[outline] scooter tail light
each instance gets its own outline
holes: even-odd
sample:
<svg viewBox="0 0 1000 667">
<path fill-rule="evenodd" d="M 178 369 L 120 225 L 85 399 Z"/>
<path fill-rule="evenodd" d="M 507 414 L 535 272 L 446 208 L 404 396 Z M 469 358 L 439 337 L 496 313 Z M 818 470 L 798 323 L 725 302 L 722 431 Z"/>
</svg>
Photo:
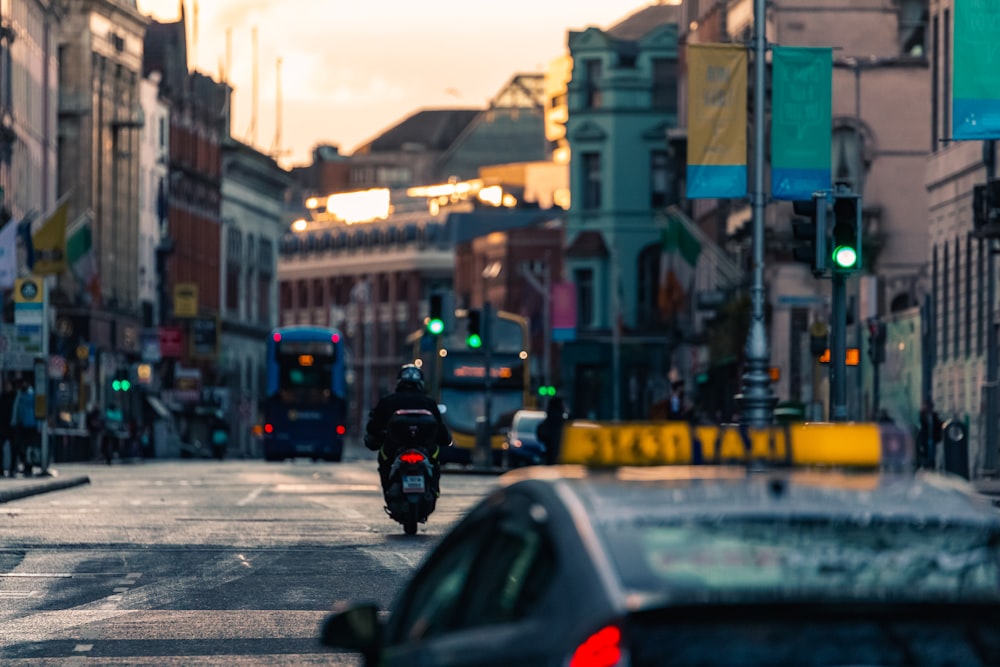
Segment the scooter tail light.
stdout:
<svg viewBox="0 0 1000 667">
<path fill-rule="evenodd" d="M 425 461 L 425 456 L 418 452 L 406 452 L 400 456 L 400 460 L 406 463 L 411 464 L 419 463 Z"/>
<path fill-rule="evenodd" d="M 625 664 L 623 660 L 624 654 L 622 643 L 622 634 L 620 628 L 614 625 L 608 625 L 589 636 L 583 643 L 578 646 L 569 662 L 568 667 L 619 667 Z"/>
</svg>

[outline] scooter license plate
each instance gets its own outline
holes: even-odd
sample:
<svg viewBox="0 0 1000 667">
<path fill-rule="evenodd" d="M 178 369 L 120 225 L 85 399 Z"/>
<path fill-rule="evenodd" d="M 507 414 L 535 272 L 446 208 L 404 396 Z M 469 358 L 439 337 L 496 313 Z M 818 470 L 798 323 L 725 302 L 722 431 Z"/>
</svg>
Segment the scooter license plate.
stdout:
<svg viewBox="0 0 1000 667">
<path fill-rule="evenodd" d="M 422 492 L 425 490 L 425 481 L 423 476 L 417 475 L 414 476 L 408 475 L 403 477 L 402 483 L 403 493 Z"/>
</svg>

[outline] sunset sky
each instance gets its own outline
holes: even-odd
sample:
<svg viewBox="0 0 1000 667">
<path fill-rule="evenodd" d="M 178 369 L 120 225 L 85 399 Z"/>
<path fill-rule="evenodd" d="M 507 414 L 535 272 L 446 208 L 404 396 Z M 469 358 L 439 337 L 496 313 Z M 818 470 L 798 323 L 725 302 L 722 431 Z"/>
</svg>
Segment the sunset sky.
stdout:
<svg viewBox="0 0 1000 667">
<path fill-rule="evenodd" d="M 420 108 L 483 107 L 516 72 L 541 72 L 553 59 L 566 52 L 567 30 L 594 26 L 606 28 L 648 4 L 650 0 L 505 0 L 497 2 L 438 0 L 184 0 L 188 22 L 189 60 L 201 71 L 219 80 L 226 60 L 226 32 L 231 29 L 231 69 L 228 79 L 235 89 L 232 135 L 269 153 L 275 148 L 277 59 L 281 58 L 282 99 L 281 162 L 284 166 L 308 163 L 314 144 L 335 143 L 346 154 Z M 177 20 L 181 0 L 137 0 L 140 11 L 163 21 Z M 252 133 L 253 27 L 258 27 L 258 96 L 255 142 Z"/>
</svg>

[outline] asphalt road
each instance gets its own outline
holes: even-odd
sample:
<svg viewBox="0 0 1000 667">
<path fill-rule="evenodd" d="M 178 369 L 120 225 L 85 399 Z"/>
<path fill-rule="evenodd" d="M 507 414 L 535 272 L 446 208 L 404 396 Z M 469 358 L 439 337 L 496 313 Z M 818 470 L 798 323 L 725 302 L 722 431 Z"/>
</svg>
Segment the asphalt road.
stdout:
<svg viewBox="0 0 1000 667">
<path fill-rule="evenodd" d="M 256 461 L 190 461 L 57 465 L 58 479 L 86 479 L 86 483 L 0 503 L 0 663 L 6 666 L 95 665 L 169 666 L 174 665 L 360 665 L 354 657 L 331 653 L 317 644 L 319 625 L 337 600 L 374 600 L 385 610 L 402 583 L 447 528 L 496 483 L 496 477 L 445 474 L 437 510 L 415 536 L 409 537 L 383 513 L 374 461 L 353 459 L 341 464 L 300 461 L 270 464 Z M 0 488 L 25 481 L 0 480 Z"/>
</svg>

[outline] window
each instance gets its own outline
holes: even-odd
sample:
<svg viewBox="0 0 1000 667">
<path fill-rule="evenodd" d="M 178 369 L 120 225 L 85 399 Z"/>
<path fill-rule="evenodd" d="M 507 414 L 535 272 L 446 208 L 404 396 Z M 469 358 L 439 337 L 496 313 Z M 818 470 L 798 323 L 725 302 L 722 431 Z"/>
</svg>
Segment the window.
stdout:
<svg viewBox="0 0 1000 667">
<path fill-rule="evenodd" d="M 581 328 L 588 328 L 593 326 L 594 300 L 594 281 L 593 270 L 589 268 L 575 269 L 573 273 L 577 292 L 577 326 Z"/>
<path fill-rule="evenodd" d="M 590 59 L 583 62 L 585 77 L 586 107 L 593 109 L 601 108 L 603 100 L 601 91 L 598 86 L 602 75 L 602 64 L 600 60 L 596 59 Z"/>
<path fill-rule="evenodd" d="M 951 46 L 951 32 L 950 11 L 946 8 L 943 12 L 942 31 L 942 47 L 941 51 L 942 61 L 941 69 L 943 80 L 941 88 L 942 94 L 942 110 L 943 132 L 945 137 L 951 137 Z"/>
<path fill-rule="evenodd" d="M 583 208 L 586 210 L 596 210 L 601 208 L 602 202 L 602 186 L 601 157 L 599 153 L 593 152 L 588 152 L 581 155 L 584 185 L 583 192 Z"/>
<path fill-rule="evenodd" d="M 670 112 L 677 112 L 677 60 L 657 58 L 653 60 L 653 83 L 651 99 L 652 109 Z"/>
<path fill-rule="evenodd" d="M 929 14 L 928 9 L 928 0 L 900 0 L 898 28 L 900 47 L 900 53 L 905 56 L 924 57 L 926 53 L 926 33 Z"/>
<path fill-rule="evenodd" d="M 440 555 L 420 571 L 406 591 L 399 607 L 398 618 L 392 618 L 387 629 L 388 644 L 396 644 L 435 637 L 454 628 L 465 611 L 458 607 L 459 598 L 477 557 L 494 524 L 490 521 L 483 520 L 452 536 L 447 548 L 438 548 L 435 553 Z"/>
<path fill-rule="evenodd" d="M 937 152 L 938 148 L 940 111 L 939 106 L 940 84 L 940 60 L 943 56 L 940 52 L 939 19 L 935 14 L 933 21 L 931 64 L 931 113 L 932 141 L 931 150 Z"/>
<path fill-rule="evenodd" d="M 959 359 L 960 353 L 960 338 L 961 334 L 960 307 L 961 302 L 960 297 L 961 276 L 960 265 L 960 239 L 956 238 L 954 244 L 955 248 L 954 257 L 954 272 L 953 281 L 954 295 L 951 305 L 954 312 L 954 325 L 953 347 L 955 360 Z"/>
<path fill-rule="evenodd" d="M 864 189 L 866 167 L 864 161 L 864 139 L 855 127 L 841 126 L 834 129 L 832 135 L 832 156 L 833 160 L 832 171 L 835 182 L 848 184 L 854 192 L 863 193 Z"/>
<path fill-rule="evenodd" d="M 977 354 L 982 355 L 984 351 L 985 296 L 984 281 L 983 277 L 986 276 L 987 268 L 985 263 L 986 255 L 984 251 L 985 243 L 982 239 L 977 242 L 978 255 L 977 264 L 977 280 L 979 289 L 977 289 L 977 311 L 976 328 Z"/>
<path fill-rule="evenodd" d="M 651 244 L 642 250 L 638 258 L 637 293 L 637 319 L 641 325 L 653 325 L 659 320 L 658 298 L 660 266 L 662 251 L 661 244 Z"/>
<path fill-rule="evenodd" d="M 239 305 L 240 277 L 239 266 L 229 261 L 226 268 L 226 307 L 231 315 L 238 316 Z"/>
<path fill-rule="evenodd" d="M 972 355 L 972 285 L 973 263 L 973 242 L 971 236 L 966 238 L 965 277 L 965 346 L 967 358 Z"/>
<path fill-rule="evenodd" d="M 940 331 L 937 320 L 938 310 L 937 304 L 941 303 L 942 294 L 941 275 L 939 268 L 938 246 L 934 245 L 932 249 L 932 270 L 931 281 L 932 285 L 931 289 L 933 297 L 931 300 L 931 306 L 934 310 L 931 314 L 930 320 L 933 324 L 931 328 L 934 339 L 932 342 L 932 349 L 935 355 L 943 359 L 943 346 L 938 348 L 938 332 Z"/>
<path fill-rule="evenodd" d="M 663 209 L 670 203 L 670 166 L 667 152 L 662 150 L 655 150 L 650 153 L 650 206 L 654 209 Z"/>
</svg>

